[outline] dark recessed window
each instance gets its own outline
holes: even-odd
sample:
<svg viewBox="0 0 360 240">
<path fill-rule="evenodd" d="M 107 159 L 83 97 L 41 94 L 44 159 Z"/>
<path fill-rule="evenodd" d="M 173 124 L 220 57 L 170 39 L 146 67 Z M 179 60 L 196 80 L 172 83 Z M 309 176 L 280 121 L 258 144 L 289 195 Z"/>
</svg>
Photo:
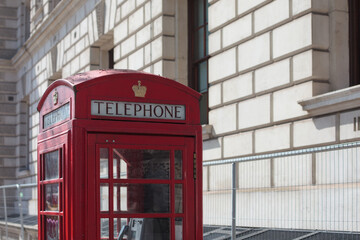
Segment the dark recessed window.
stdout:
<svg viewBox="0 0 360 240">
<path fill-rule="evenodd" d="M 202 94 L 202 98 L 200 102 L 200 116 L 202 124 L 208 124 L 208 58 L 209 60 L 208 47 L 208 0 L 189 0 L 189 69 L 189 86 Z"/>
<path fill-rule="evenodd" d="M 360 45 L 359 41 L 360 37 L 360 17 L 359 13 L 360 9 L 360 1 L 358 0 L 348 0 L 349 18 L 349 46 L 350 68 L 350 86 L 360 85 Z"/>
<path fill-rule="evenodd" d="M 109 69 L 114 69 L 114 50 L 113 48 L 108 51 L 108 55 Z"/>
</svg>

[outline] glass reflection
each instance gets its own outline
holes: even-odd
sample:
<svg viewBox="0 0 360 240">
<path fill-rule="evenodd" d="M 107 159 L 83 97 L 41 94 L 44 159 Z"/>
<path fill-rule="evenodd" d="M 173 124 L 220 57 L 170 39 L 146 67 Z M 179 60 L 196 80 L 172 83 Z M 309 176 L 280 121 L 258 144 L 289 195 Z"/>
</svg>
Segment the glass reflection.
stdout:
<svg viewBox="0 0 360 240">
<path fill-rule="evenodd" d="M 129 228 L 126 232 L 125 236 L 128 237 L 125 239 L 138 240 L 170 240 L 170 218 L 131 218 L 129 224 Z"/>
<path fill-rule="evenodd" d="M 182 240 L 183 238 L 183 222 L 182 218 L 176 218 L 175 221 L 175 240 Z"/>
<path fill-rule="evenodd" d="M 103 178 L 108 178 L 109 174 L 109 169 L 108 152 L 109 152 L 107 148 L 100 148 L 100 178 L 105 179 Z"/>
<path fill-rule="evenodd" d="M 183 193 L 182 188 L 182 184 L 175 184 L 175 213 L 182 213 L 183 211 L 183 198 L 182 200 Z"/>
<path fill-rule="evenodd" d="M 114 212 L 120 212 L 118 211 L 129 213 L 166 213 L 170 212 L 170 192 L 168 184 L 114 184 L 114 194 L 116 191 L 116 203 L 114 200 Z M 119 192 L 121 197 L 117 197 Z"/>
<path fill-rule="evenodd" d="M 101 239 L 105 238 L 109 238 L 109 219 L 107 218 L 101 218 L 100 221 L 100 229 Z"/>
<path fill-rule="evenodd" d="M 59 150 L 58 150 L 44 154 L 45 161 L 44 166 L 45 164 L 45 180 L 55 179 L 59 178 Z"/>
<path fill-rule="evenodd" d="M 181 180 L 182 178 L 182 151 L 180 150 L 176 150 L 175 153 L 175 179 L 177 180 Z"/>
<path fill-rule="evenodd" d="M 108 184 L 101 184 L 100 187 L 100 211 L 108 211 L 109 209 L 109 189 Z"/>
<path fill-rule="evenodd" d="M 46 216 L 45 218 L 46 229 L 45 237 L 46 235 L 46 240 L 59 240 L 59 217 L 57 216 Z"/>
<path fill-rule="evenodd" d="M 140 149 L 113 149 L 114 175 L 115 178 L 130 179 L 170 179 L 170 151 L 162 150 Z"/>
<path fill-rule="evenodd" d="M 57 184 L 46 184 L 45 187 L 45 210 L 50 211 L 58 211 L 59 209 L 59 184 L 55 183 Z"/>
</svg>

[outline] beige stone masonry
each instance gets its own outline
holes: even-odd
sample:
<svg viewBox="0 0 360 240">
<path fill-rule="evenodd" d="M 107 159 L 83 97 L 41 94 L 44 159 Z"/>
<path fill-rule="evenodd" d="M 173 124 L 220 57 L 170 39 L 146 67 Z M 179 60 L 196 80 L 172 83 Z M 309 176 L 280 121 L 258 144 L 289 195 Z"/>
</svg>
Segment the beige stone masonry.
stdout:
<svg viewBox="0 0 360 240">
<path fill-rule="evenodd" d="M 340 140 L 347 140 L 351 139 L 360 138 L 360 110 L 355 110 L 357 111 L 353 111 L 342 113 L 340 115 Z"/>
<path fill-rule="evenodd" d="M 221 104 L 222 93 L 222 89 L 221 84 L 215 84 L 217 85 L 210 86 L 209 89 L 209 95 L 212 97 L 207 101 L 209 101 L 208 106 L 209 104 L 209 108 L 210 108 L 217 105 Z"/>
<path fill-rule="evenodd" d="M 273 121 L 279 121 L 284 120 L 306 115 L 307 113 L 298 102 L 299 101 L 303 100 L 308 98 L 328 91 L 328 84 L 326 83 L 316 82 L 311 81 L 304 83 L 287 88 L 274 92 L 273 97 Z"/>
<path fill-rule="evenodd" d="M 214 191 L 215 190 L 222 190 L 231 189 L 231 184 L 232 180 L 231 178 L 231 174 L 217 174 L 220 173 L 230 173 L 232 168 L 232 164 L 227 164 L 225 165 L 221 165 L 209 166 L 209 172 L 211 177 L 210 177 L 209 181 L 210 190 Z"/>
<path fill-rule="evenodd" d="M 209 111 L 209 125 L 213 125 L 214 133 L 216 134 L 220 134 L 228 132 L 235 131 L 236 129 L 236 106 L 237 105 L 234 104 L 226 106 L 217 109 Z"/>
<path fill-rule="evenodd" d="M 298 51 L 302 49 L 311 47 L 326 50 L 329 48 L 329 20 L 328 16 L 312 14 L 307 14 L 284 25 L 278 28 L 273 31 L 273 57 L 277 58 L 290 53 Z"/>
<path fill-rule="evenodd" d="M 270 159 L 266 159 L 262 160 L 253 161 L 245 162 L 239 162 L 238 165 L 238 184 L 240 189 L 255 188 L 266 188 L 271 186 L 271 168 Z"/>
<path fill-rule="evenodd" d="M 237 14 L 242 14 L 251 10 L 263 3 L 267 2 L 271 2 L 271 0 L 237 0 Z"/>
<path fill-rule="evenodd" d="M 262 96 L 243 101 L 239 103 L 238 104 L 238 128 L 241 129 L 245 129 L 247 128 L 265 124 L 270 123 L 270 105 L 271 107 L 270 99 L 270 95 L 268 94 Z"/>
<path fill-rule="evenodd" d="M 290 186 L 310 186 L 312 183 L 312 154 L 307 154 L 305 155 L 299 155 L 294 157 L 290 157 L 278 158 L 273 159 L 273 171 L 274 185 L 275 187 Z"/>
<path fill-rule="evenodd" d="M 327 13 L 329 9 L 329 0 L 292 0 L 292 13 L 293 15 L 297 15 L 303 12 L 308 11 L 312 11 L 316 12 Z"/>
<path fill-rule="evenodd" d="M 290 83 L 290 61 L 289 59 L 285 59 L 285 60 L 278 62 L 272 64 L 265 67 L 259 69 L 255 71 L 255 92 L 260 92 L 274 88 L 283 85 Z"/>
<path fill-rule="evenodd" d="M 232 75 L 236 73 L 236 50 L 237 49 L 233 48 L 222 53 L 212 57 L 209 60 L 209 83 L 211 83 L 224 78 Z"/>
<path fill-rule="evenodd" d="M 255 149 L 256 153 L 267 152 L 272 151 L 276 151 L 290 148 L 290 124 L 281 124 L 283 125 L 279 125 L 271 127 L 259 129 L 255 131 Z"/>
<path fill-rule="evenodd" d="M 258 65 L 266 62 L 270 60 L 270 34 L 266 33 L 239 45 L 238 48 L 238 71 L 242 71 L 247 69 L 252 68 Z"/>
<path fill-rule="evenodd" d="M 329 60 L 329 52 L 323 52 L 310 50 L 294 56 L 293 59 L 293 81 L 296 81 L 306 79 L 316 79 L 327 80 L 330 78 L 329 65 L 330 67 Z"/>
<path fill-rule="evenodd" d="M 255 32 L 258 32 L 263 30 L 271 26 L 276 24 L 289 18 L 289 1 L 287 0 L 276 0 L 259 9 L 254 12 L 254 26 Z"/>
<path fill-rule="evenodd" d="M 223 86 L 223 99 L 224 103 L 227 102 L 251 95 L 253 91 L 252 89 L 253 87 L 252 74 L 253 76 L 252 72 L 241 75 L 240 75 L 231 79 L 224 81 Z"/>
<path fill-rule="evenodd" d="M 293 138 L 294 147 L 298 147 L 309 146 L 319 144 L 331 143 L 335 142 L 336 131 L 335 122 L 336 118 L 334 114 L 329 116 L 321 117 L 303 120 L 302 121 L 294 122 L 294 129 Z"/>
<path fill-rule="evenodd" d="M 235 0 L 220 0 L 211 5 L 208 10 L 209 12 L 209 31 L 211 32 L 216 28 L 227 22 L 235 17 L 236 15 Z"/>
<path fill-rule="evenodd" d="M 253 132 L 243 132 L 245 133 L 241 133 L 233 135 L 225 136 L 223 142 L 224 140 L 224 147 L 223 145 L 224 151 L 224 156 L 225 158 L 229 157 L 233 157 L 245 155 L 249 155 L 249 154 L 253 153 Z"/>
<path fill-rule="evenodd" d="M 222 31 L 223 32 L 222 39 L 223 47 L 226 47 L 232 44 L 242 40 L 248 37 L 252 34 L 252 18 L 251 14 L 249 14 L 224 27 Z"/>
<path fill-rule="evenodd" d="M 203 160 L 206 161 L 217 159 L 220 159 L 222 156 L 222 138 L 218 138 L 210 140 L 204 141 L 203 142 Z"/>
</svg>

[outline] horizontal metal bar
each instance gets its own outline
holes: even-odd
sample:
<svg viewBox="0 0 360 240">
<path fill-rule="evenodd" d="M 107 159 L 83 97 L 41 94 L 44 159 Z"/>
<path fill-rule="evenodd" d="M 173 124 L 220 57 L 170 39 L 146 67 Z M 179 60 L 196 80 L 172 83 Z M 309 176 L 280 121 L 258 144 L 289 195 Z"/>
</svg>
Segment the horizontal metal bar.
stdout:
<svg viewBox="0 0 360 240">
<path fill-rule="evenodd" d="M 21 188 L 36 187 L 37 185 L 37 183 L 30 183 L 26 184 L 18 184 L 6 185 L 0 186 L 0 189 L 17 188 Z"/>
<path fill-rule="evenodd" d="M 273 158 L 291 156 L 305 154 L 320 152 L 339 149 L 347 148 L 356 147 L 360 146 L 360 141 L 357 142 L 345 143 L 326 146 L 309 148 L 297 150 L 288 151 L 272 153 L 268 154 L 255 155 L 243 157 L 226 159 L 211 161 L 209 161 L 203 162 L 203 166 L 207 166 L 224 164 L 228 164 L 245 161 L 249 161 Z"/>
</svg>

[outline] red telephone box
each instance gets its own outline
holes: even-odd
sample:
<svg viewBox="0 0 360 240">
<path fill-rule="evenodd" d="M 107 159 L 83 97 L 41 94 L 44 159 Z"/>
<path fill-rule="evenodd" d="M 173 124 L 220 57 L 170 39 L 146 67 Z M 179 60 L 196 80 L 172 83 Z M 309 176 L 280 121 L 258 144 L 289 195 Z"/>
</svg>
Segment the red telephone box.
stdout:
<svg viewBox="0 0 360 240">
<path fill-rule="evenodd" d="M 38 212 L 39 240 L 73 239 L 78 240 L 120 239 L 155 240 L 202 239 L 202 134 L 199 122 L 199 94 L 193 90 L 174 81 L 150 74 L 132 71 L 110 70 L 96 70 L 58 80 L 49 86 L 37 106 L 40 113 L 38 144 Z"/>
</svg>

